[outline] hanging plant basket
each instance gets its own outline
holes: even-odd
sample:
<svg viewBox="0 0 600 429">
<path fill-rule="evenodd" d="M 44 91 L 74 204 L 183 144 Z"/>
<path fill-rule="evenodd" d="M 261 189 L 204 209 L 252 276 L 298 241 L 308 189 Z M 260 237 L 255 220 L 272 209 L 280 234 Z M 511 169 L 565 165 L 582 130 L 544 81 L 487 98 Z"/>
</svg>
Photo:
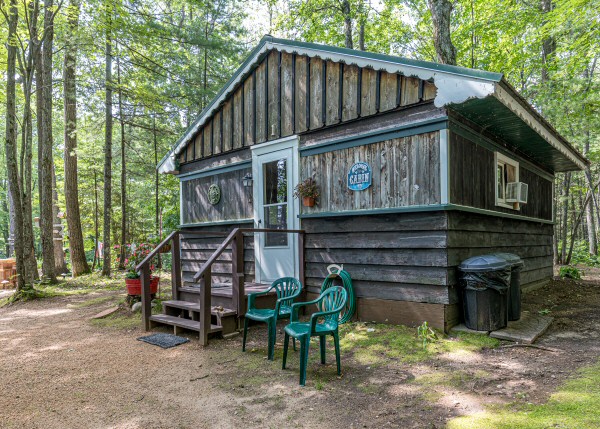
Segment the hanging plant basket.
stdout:
<svg viewBox="0 0 600 429">
<path fill-rule="evenodd" d="M 303 206 L 308 207 L 314 207 L 315 205 L 315 198 L 311 197 L 304 197 L 302 198 L 303 204 Z"/>
</svg>

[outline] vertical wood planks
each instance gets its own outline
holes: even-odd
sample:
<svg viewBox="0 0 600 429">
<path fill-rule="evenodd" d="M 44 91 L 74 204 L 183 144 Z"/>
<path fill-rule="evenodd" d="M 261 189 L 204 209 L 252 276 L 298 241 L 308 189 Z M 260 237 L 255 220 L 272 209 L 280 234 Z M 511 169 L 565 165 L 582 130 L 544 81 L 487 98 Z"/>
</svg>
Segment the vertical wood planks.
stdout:
<svg viewBox="0 0 600 429">
<path fill-rule="evenodd" d="M 266 63 L 263 61 L 258 67 L 255 74 L 256 82 L 256 109 L 255 113 L 256 117 L 256 143 L 261 143 L 266 141 L 267 137 L 265 123 L 266 112 L 265 107 L 265 79 Z"/>
<path fill-rule="evenodd" d="M 222 110 L 223 120 L 223 128 L 222 139 L 223 151 L 226 152 L 232 150 L 232 129 L 231 124 L 232 122 L 231 117 L 231 113 L 232 102 L 228 100 L 225 104 Z"/>
<path fill-rule="evenodd" d="M 361 116 L 368 116 L 376 113 L 376 96 L 377 90 L 376 86 L 377 82 L 377 72 L 372 69 L 365 68 L 362 70 L 361 103 Z"/>
<path fill-rule="evenodd" d="M 322 60 L 318 58 L 311 58 L 310 63 L 310 100 L 309 104 L 310 108 L 310 129 L 315 129 L 319 128 L 323 125 L 322 120 L 323 113 L 322 110 L 323 85 L 322 78 Z"/>
<path fill-rule="evenodd" d="M 294 107 L 292 103 L 293 101 L 294 83 L 293 79 L 292 58 L 292 54 L 282 53 L 281 76 L 281 137 L 293 135 L 294 126 L 293 119 L 293 113 Z"/>
<path fill-rule="evenodd" d="M 280 137 L 280 120 L 279 109 L 280 81 L 279 52 L 274 51 L 269 54 L 268 67 L 269 67 L 268 74 L 269 77 L 267 82 L 268 90 L 268 117 L 267 140 L 272 140 Z"/>
<path fill-rule="evenodd" d="M 213 154 L 218 154 L 222 152 L 221 131 L 221 119 L 222 111 L 220 111 L 214 116 L 213 123 L 212 137 L 213 141 Z"/>
<path fill-rule="evenodd" d="M 295 111 L 295 132 L 302 132 L 307 130 L 307 117 L 306 113 L 307 93 L 307 56 L 299 56 L 296 58 L 295 77 L 295 101 L 294 105 Z"/>
<path fill-rule="evenodd" d="M 243 113 L 241 99 L 242 97 L 241 92 L 242 94 L 241 88 L 234 93 L 233 98 L 233 109 L 234 113 L 233 120 L 233 149 L 238 149 L 242 147 L 242 117 Z"/>
<path fill-rule="evenodd" d="M 203 151 L 202 142 L 202 134 L 200 133 L 195 137 L 194 148 L 195 150 L 194 159 L 200 159 L 202 156 L 202 149 Z"/>
<path fill-rule="evenodd" d="M 339 102 L 340 80 L 339 78 L 340 74 L 340 63 L 329 63 L 326 70 L 326 113 L 326 125 L 331 125 L 339 122 L 338 117 Z"/>
<path fill-rule="evenodd" d="M 254 107 L 254 100 L 253 81 L 254 77 L 250 76 L 245 82 L 243 87 L 244 95 L 244 104 L 243 108 L 244 114 L 244 145 L 249 146 L 254 144 L 254 114 L 255 116 Z"/>
<path fill-rule="evenodd" d="M 358 115 L 357 104 L 358 68 L 356 65 L 345 65 L 343 73 L 343 85 L 342 108 L 342 121 L 345 121 L 357 118 Z"/>
<path fill-rule="evenodd" d="M 319 205 L 312 208 L 302 207 L 305 213 L 331 212 L 354 210 L 440 204 L 439 179 L 439 132 L 434 132 L 333 151 L 301 158 L 302 178 L 314 177 L 320 188 Z M 369 163 L 372 171 L 372 185 L 367 190 L 354 192 L 347 189 L 346 174 L 353 164 L 360 161 Z"/>
<path fill-rule="evenodd" d="M 211 155 L 212 155 L 211 139 L 212 125 L 212 121 L 206 124 L 203 129 L 203 142 L 204 152 L 203 152 L 205 157 Z"/>
<path fill-rule="evenodd" d="M 380 107 L 379 111 L 382 112 L 396 108 L 397 80 L 396 74 L 386 73 L 388 72 L 381 72 L 380 89 Z"/>
<path fill-rule="evenodd" d="M 404 106 L 414 104 L 419 102 L 419 84 L 420 80 L 418 78 L 408 77 L 404 77 L 402 84 L 402 94 L 401 105 Z"/>
</svg>

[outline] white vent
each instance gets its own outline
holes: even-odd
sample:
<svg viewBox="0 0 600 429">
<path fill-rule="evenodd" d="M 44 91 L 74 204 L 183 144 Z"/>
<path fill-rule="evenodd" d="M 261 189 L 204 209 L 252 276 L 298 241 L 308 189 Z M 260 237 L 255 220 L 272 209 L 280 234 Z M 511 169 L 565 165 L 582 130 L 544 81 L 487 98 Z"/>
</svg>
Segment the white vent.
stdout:
<svg viewBox="0 0 600 429">
<path fill-rule="evenodd" d="M 506 192 L 506 202 L 513 203 L 517 203 L 526 204 L 528 196 L 528 184 L 521 182 L 513 182 L 507 183 Z"/>
</svg>

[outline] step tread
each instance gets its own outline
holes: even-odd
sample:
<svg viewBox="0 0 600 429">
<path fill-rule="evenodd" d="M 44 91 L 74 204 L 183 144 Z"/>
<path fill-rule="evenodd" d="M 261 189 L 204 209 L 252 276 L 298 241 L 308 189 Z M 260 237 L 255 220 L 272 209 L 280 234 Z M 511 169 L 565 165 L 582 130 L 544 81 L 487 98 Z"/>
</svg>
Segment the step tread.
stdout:
<svg viewBox="0 0 600 429">
<path fill-rule="evenodd" d="M 196 311 L 200 311 L 200 307 L 199 303 L 177 300 L 170 300 L 168 301 L 163 301 L 162 304 L 165 307 L 172 307 L 189 310 Z M 217 307 L 212 307 L 211 310 L 212 314 L 218 314 L 222 316 L 233 315 L 237 314 L 235 310 L 225 308 L 221 309 Z"/>
<path fill-rule="evenodd" d="M 168 315 L 162 314 L 157 315 L 153 315 L 149 318 L 152 321 L 169 325 L 176 326 L 200 332 L 200 322 Z M 222 331 L 222 326 L 218 325 L 211 324 L 210 333 Z"/>
</svg>

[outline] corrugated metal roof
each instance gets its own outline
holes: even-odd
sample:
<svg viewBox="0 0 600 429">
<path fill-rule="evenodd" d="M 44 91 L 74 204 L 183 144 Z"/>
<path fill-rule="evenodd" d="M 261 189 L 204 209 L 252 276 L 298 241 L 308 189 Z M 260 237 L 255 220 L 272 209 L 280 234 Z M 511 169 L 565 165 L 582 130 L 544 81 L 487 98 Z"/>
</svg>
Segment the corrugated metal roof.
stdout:
<svg viewBox="0 0 600 429">
<path fill-rule="evenodd" d="M 313 43 L 294 41 L 265 36 L 220 91 L 156 167 L 164 174 L 175 170 L 175 158 L 228 96 L 259 63 L 271 49 L 304 55 L 372 68 L 433 81 L 437 88 L 435 104 L 439 106 L 448 106 L 516 147 L 553 171 L 565 171 L 583 169 L 587 163 L 584 157 L 580 154 L 559 134 L 504 80 L 502 74 L 392 56 Z"/>
</svg>

